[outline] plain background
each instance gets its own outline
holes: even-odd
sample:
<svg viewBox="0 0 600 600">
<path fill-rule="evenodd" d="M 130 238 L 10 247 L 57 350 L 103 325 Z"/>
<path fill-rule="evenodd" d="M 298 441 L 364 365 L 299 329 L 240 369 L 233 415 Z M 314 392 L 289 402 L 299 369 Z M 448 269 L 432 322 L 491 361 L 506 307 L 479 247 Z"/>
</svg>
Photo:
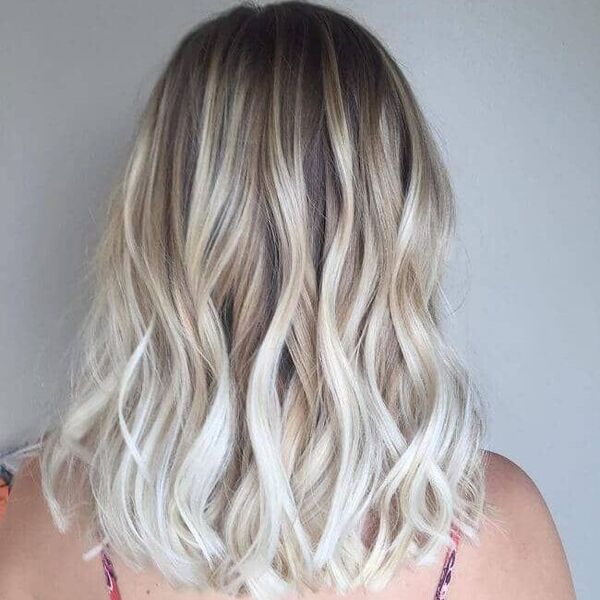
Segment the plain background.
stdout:
<svg viewBox="0 0 600 600">
<path fill-rule="evenodd" d="M 413 86 L 442 145 L 453 178 L 459 213 L 459 225 L 447 291 L 455 309 L 450 332 L 472 371 L 490 411 L 489 447 L 510 457 L 531 475 L 547 500 L 564 541 L 580 599 L 591 599 L 597 591 L 597 557 L 600 455 L 600 270 L 600 1 L 386 1 L 335 2 L 375 31 L 392 50 Z M 161 66 L 182 35 L 201 19 L 230 3 L 195 0 L 45 1 L 0 1 L 0 177 L 2 206 L 0 228 L 0 450 L 34 435 L 62 397 L 67 379 L 68 353 L 84 309 L 82 275 L 104 219 L 108 192 L 127 151 L 136 119 Z"/>
</svg>

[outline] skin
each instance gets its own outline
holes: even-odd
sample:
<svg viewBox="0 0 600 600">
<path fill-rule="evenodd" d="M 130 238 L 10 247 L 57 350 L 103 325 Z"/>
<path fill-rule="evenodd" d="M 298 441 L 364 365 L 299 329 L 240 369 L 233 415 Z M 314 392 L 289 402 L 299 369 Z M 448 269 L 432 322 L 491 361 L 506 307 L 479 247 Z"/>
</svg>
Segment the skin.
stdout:
<svg viewBox="0 0 600 600">
<path fill-rule="evenodd" d="M 495 523 L 487 523 L 483 526 L 480 545 L 476 547 L 463 538 L 459 546 L 449 597 L 453 600 L 574 600 L 575 594 L 568 564 L 558 532 L 543 497 L 533 481 L 519 466 L 499 454 L 487 452 L 486 499 L 497 507 L 498 515 Z M 25 465 L 16 478 L 5 519 L 0 527 L 0 600 L 62 600 L 73 598 L 80 600 L 106 600 L 107 595 L 99 557 L 85 563 L 80 556 L 86 549 L 76 530 L 62 536 L 54 527 L 41 494 L 37 462 L 33 461 Z M 386 590 L 376 593 L 355 592 L 346 596 L 347 600 L 404 600 L 420 598 L 432 600 L 445 557 L 440 556 L 436 564 L 411 571 L 403 569 Z M 222 596 L 173 591 L 155 572 L 136 573 L 115 558 L 119 586 L 124 600 L 159 598 L 163 600 L 223 600 Z M 333 600 L 335 594 L 326 592 L 310 595 L 316 600 Z"/>
</svg>

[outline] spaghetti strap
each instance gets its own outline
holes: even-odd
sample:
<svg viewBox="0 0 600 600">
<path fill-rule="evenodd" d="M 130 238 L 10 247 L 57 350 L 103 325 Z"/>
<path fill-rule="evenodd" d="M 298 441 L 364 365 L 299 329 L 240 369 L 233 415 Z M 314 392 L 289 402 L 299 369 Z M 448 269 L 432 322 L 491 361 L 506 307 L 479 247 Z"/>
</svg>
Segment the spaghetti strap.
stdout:
<svg viewBox="0 0 600 600">
<path fill-rule="evenodd" d="M 452 572 L 455 564 L 457 551 L 460 538 L 460 531 L 453 526 L 450 533 L 451 539 L 451 543 L 447 550 L 440 578 L 435 593 L 434 600 L 443 600 L 447 599 L 448 590 L 452 577 Z"/>
<path fill-rule="evenodd" d="M 101 558 L 104 571 L 106 584 L 109 596 L 109 600 L 122 600 L 117 583 L 117 579 L 114 566 L 105 549 L 101 550 Z"/>
<path fill-rule="evenodd" d="M 447 550 L 440 578 L 435 593 L 434 600 L 446 600 L 454 566 L 460 538 L 460 531 L 453 526 L 450 533 L 451 539 L 451 543 Z M 117 579 L 114 566 L 108 555 L 107 551 L 104 548 L 101 552 L 101 558 L 104 571 L 107 588 L 109 595 L 109 600 L 122 600 L 117 583 Z"/>
</svg>

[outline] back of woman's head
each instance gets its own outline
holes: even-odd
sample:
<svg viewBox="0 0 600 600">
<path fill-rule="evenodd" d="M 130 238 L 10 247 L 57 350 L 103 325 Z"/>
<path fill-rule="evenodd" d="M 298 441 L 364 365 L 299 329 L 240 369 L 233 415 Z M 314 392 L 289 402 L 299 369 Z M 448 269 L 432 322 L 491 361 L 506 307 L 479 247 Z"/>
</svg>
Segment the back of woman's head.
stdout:
<svg viewBox="0 0 600 600">
<path fill-rule="evenodd" d="M 130 158 L 113 195 L 108 226 L 95 265 L 96 286 L 69 409 L 45 441 L 43 459 L 44 489 L 58 526 L 66 527 L 70 508 L 84 509 L 93 532 L 132 565 L 157 567 L 173 583 L 264 597 L 295 589 L 383 585 L 402 562 L 433 558 L 447 541 L 452 520 L 468 535 L 475 535 L 483 507 L 481 417 L 467 376 L 439 331 L 440 280 L 453 224 L 453 206 L 449 183 L 426 124 L 403 74 L 380 42 L 352 19 L 320 6 L 291 2 L 266 6 L 240 5 L 197 27 L 182 40 L 156 84 L 141 121 Z"/>
</svg>

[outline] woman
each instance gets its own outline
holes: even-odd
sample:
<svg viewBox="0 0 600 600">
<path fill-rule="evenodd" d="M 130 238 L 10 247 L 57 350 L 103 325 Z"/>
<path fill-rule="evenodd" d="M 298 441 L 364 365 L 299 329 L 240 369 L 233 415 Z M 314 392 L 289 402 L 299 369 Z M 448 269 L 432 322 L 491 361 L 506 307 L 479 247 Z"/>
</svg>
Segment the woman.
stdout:
<svg viewBox="0 0 600 600">
<path fill-rule="evenodd" d="M 17 477 L 2 532 L 0 566 L 5 598 L 123 598 L 200 599 L 234 593 L 262 600 L 303 594 L 326 599 L 344 591 L 351 598 L 446 598 L 538 598 L 562 600 L 574 597 L 568 566 L 550 514 L 532 480 L 511 461 L 482 449 L 482 412 L 467 375 L 440 333 L 440 282 L 454 221 L 451 185 L 407 80 L 381 43 L 353 20 L 318 5 L 289 2 L 261 7 L 241 5 L 201 25 L 182 40 L 157 83 L 143 115 L 130 158 L 112 197 L 109 222 L 96 261 L 96 293 L 86 326 L 71 404 L 54 429 L 44 438 L 40 459 L 29 463 Z"/>
</svg>

